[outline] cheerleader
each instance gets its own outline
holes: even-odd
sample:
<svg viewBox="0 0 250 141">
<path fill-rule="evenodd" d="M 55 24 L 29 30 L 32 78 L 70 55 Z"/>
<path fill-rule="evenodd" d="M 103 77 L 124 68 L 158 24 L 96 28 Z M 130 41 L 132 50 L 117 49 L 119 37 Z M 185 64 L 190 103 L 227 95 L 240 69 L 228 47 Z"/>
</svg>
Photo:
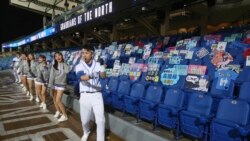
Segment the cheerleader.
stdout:
<svg viewBox="0 0 250 141">
<path fill-rule="evenodd" d="M 65 63 L 64 62 L 63 56 L 60 52 L 56 52 L 54 55 L 54 63 L 52 67 L 51 68 L 49 82 L 48 87 L 52 88 L 53 99 L 56 110 L 57 110 L 54 116 L 56 118 L 58 118 L 61 114 L 62 111 L 62 115 L 58 120 L 59 122 L 66 121 L 68 118 L 66 112 L 65 107 L 62 102 L 61 99 L 66 86 L 66 80 L 67 74 L 70 70 L 70 67 Z"/>
<path fill-rule="evenodd" d="M 30 99 L 28 100 L 32 101 L 33 100 L 35 95 L 34 92 L 35 94 L 34 86 L 34 82 L 37 72 L 36 68 L 37 66 L 37 62 L 35 60 L 34 54 L 30 54 L 32 53 L 28 54 L 28 61 L 27 59 L 29 70 L 27 76 L 28 86 L 30 94 Z M 36 102 L 40 102 L 40 101 L 37 95 L 36 96 Z"/>
<path fill-rule="evenodd" d="M 37 67 L 37 76 L 35 82 L 36 94 L 38 95 L 42 102 L 41 101 L 40 107 L 44 109 L 42 110 L 46 110 L 47 109 L 46 102 L 46 95 L 47 85 L 49 77 L 49 68 L 46 61 L 46 57 L 44 55 L 40 55 L 38 59 L 39 63 L 39 65 Z"/>
</svg>

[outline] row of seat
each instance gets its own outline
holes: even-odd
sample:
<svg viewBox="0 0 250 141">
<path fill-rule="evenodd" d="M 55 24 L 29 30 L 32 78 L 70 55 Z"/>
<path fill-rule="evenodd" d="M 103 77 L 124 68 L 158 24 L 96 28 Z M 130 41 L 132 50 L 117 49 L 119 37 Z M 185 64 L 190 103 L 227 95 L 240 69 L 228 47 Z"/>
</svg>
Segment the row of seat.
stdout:
<svg viewBox="0 0 250 141">
<path fill-rule="evenodd" d="M 244 138 L 249 134 L 248 132 L 249 128 L 247 127 L 249 119 L 249 110 L 250 96 L 247 94 L 250 89 L 250 82 L 246 82 L 242 84 L 240 94 L 237 100 L 225 98 L 219 100 L 219 104 L 216 108 L 218 109 L 215 114 L 212 109 L 214 106 L 214 99 L 211 94 L 187 93 L 180 89 L 171 88 L 164 90 L 163 86 L 155 85 L 150 85 L 147 87 L 143 84 L 139 82 L 132 83 L 128 80 L 119 80 L 115 78 L 111 78 L 109 81 L 105 80 L 101 81 L 103 88 L 103 95 L 105 104 L 110 105 L 114 108 L 130 114 L 135 115 L 137 119 L 142 119 L 153 122 L 154 128 L 159 124 L 165 127 L 176 130 L 176 137 L 178 140 L 179 132 L 190 135 L 195 138 L 202 138 L 207 139 L 208 135 L 210 135 L 211 140 L 239 140 L 243 137 Z"/>
</svg>

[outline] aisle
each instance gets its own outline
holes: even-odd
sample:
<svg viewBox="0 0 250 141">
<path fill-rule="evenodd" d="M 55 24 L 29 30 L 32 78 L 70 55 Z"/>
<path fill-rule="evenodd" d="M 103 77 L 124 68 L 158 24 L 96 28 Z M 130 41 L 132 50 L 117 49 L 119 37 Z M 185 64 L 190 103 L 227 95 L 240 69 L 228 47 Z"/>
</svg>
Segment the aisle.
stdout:
<svg viewBox="0 0 250 141">
<path fill-rule="evenodd" d="M 13 78 L 10 72 L 6 71 L 4 72 L 0 72 L 0 140 L 17 141 L 15 140 L 28 141 L 57 141 L 66 140 L 75 141 L 79 141 L 82 134 L 81 124 L 79 114 L 73 112 L 69 112 L 69 120 L 65 122 L 58 123 L 56 118 L 53 117 L 54 110 L 54 106 L 52 105 L 50 97 L 48 104 L 51 103 L 48 108 L 48 110 L 43 110 L 39 108 L 39 104 L 34 101 L 29 101 L 28 98 L 19 85 L 13 82 Z M 121 141 L 118 137 L 112 134 L 107 134 L 106 140 L 113 141 Z M 95 131 L 93 131 L 88 141 L 94 141 L 96 137 Z"/>
</svg>

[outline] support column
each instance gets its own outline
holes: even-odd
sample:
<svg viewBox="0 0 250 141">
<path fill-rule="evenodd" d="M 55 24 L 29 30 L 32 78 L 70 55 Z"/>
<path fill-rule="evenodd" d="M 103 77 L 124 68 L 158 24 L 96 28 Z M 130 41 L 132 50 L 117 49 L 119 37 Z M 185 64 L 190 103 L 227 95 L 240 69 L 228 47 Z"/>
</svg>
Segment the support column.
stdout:
<svg viewBox="0 0 250 141">
<path fill-rule="evenodd" d="M 110 36 L 110 41 L 112 42 L 113 41 L 117 41 L 118 39 L 118 35 L 117 26 L 115 25 L 113 25 L 112 30 L 112 34 Z"/>
<path fill-rule="evenodd" d="M 43 50 L 47 50 L 47 44 L 44 40 L 42 43 L 42 46 Z"/>
<path fill-rule="evenodd" d="M 11 47 L 9 51 L 12 52 L 12 48 Z"/>
<path fill-rule="evenodd" d="M 161 36 L 163 36 L 167 35 L 170 28 L 170 18 L 169 14 L 170 16 L 170 12 L 169 8 L 166 8 L 164 19 L 163 25 L 162 23 L 160 27 L 160 32 Z"/>
<path fill-rule="evenodd" d="M 64 47 L 69 47 L 70 45 L 70 37 L 65 37 L 65 42 Z"/>
<path fill-rule="evenodd" d="M 21 51 L 21 47 L 19 45 L 18 49 L 19 53 Z"/>
<path fill-rule="evenodd" d="M 46 24 L 47 20 L 45 14 L 43 17 L 43 28 L 46 29 Z"/>
<path fill-rule="evenodd" d="M 82 42 L 83 46 L 87 45 L 87 33 L 84 33 L 84 35 L 82 39 Z"/>
<path fill-rule="evenodd" d="M 202 14 L 201 18 L 200 22 L 201 21 L 200 26 L 201 28 L 200 27 L 201 31 L 201 35 L 205 35 L 207 32 L 208 16 L 209 15 L 203 15 Z"/>
<path fill-rule="evenodd" d="M 52 14 L 52 26 L 54 26 L 55 22 L 54 24 L 55 13 L 55 9 L 53 9 Z"/>
<path fill-rule="evenodd" d="M 5 50 L 2 46 L 2 53 L 6 52 L 5 51 Z"/>
</svg>

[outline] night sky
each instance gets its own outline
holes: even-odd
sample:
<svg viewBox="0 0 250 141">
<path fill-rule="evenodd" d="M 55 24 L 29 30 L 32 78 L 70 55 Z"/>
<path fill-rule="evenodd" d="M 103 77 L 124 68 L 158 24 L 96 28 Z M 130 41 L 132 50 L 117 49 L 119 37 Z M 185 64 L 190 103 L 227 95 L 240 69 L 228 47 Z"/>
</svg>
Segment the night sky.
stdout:
<svg viewBox="0 0 250 141">
<path fill-rule="evenodd" d="M 28 35 L 42 28 L 43 27 L 42 22 L 42 15 L 26 10 L 12 6 L 9 4 L 9 0 L 0 0 L 0 6 L 1 6 L 0 10 L 1 10 L 0 14 L 1 18 L 0 37 L 0 45 L 5 42 L 7 42 L 23 36 Z"/>
</svg>

